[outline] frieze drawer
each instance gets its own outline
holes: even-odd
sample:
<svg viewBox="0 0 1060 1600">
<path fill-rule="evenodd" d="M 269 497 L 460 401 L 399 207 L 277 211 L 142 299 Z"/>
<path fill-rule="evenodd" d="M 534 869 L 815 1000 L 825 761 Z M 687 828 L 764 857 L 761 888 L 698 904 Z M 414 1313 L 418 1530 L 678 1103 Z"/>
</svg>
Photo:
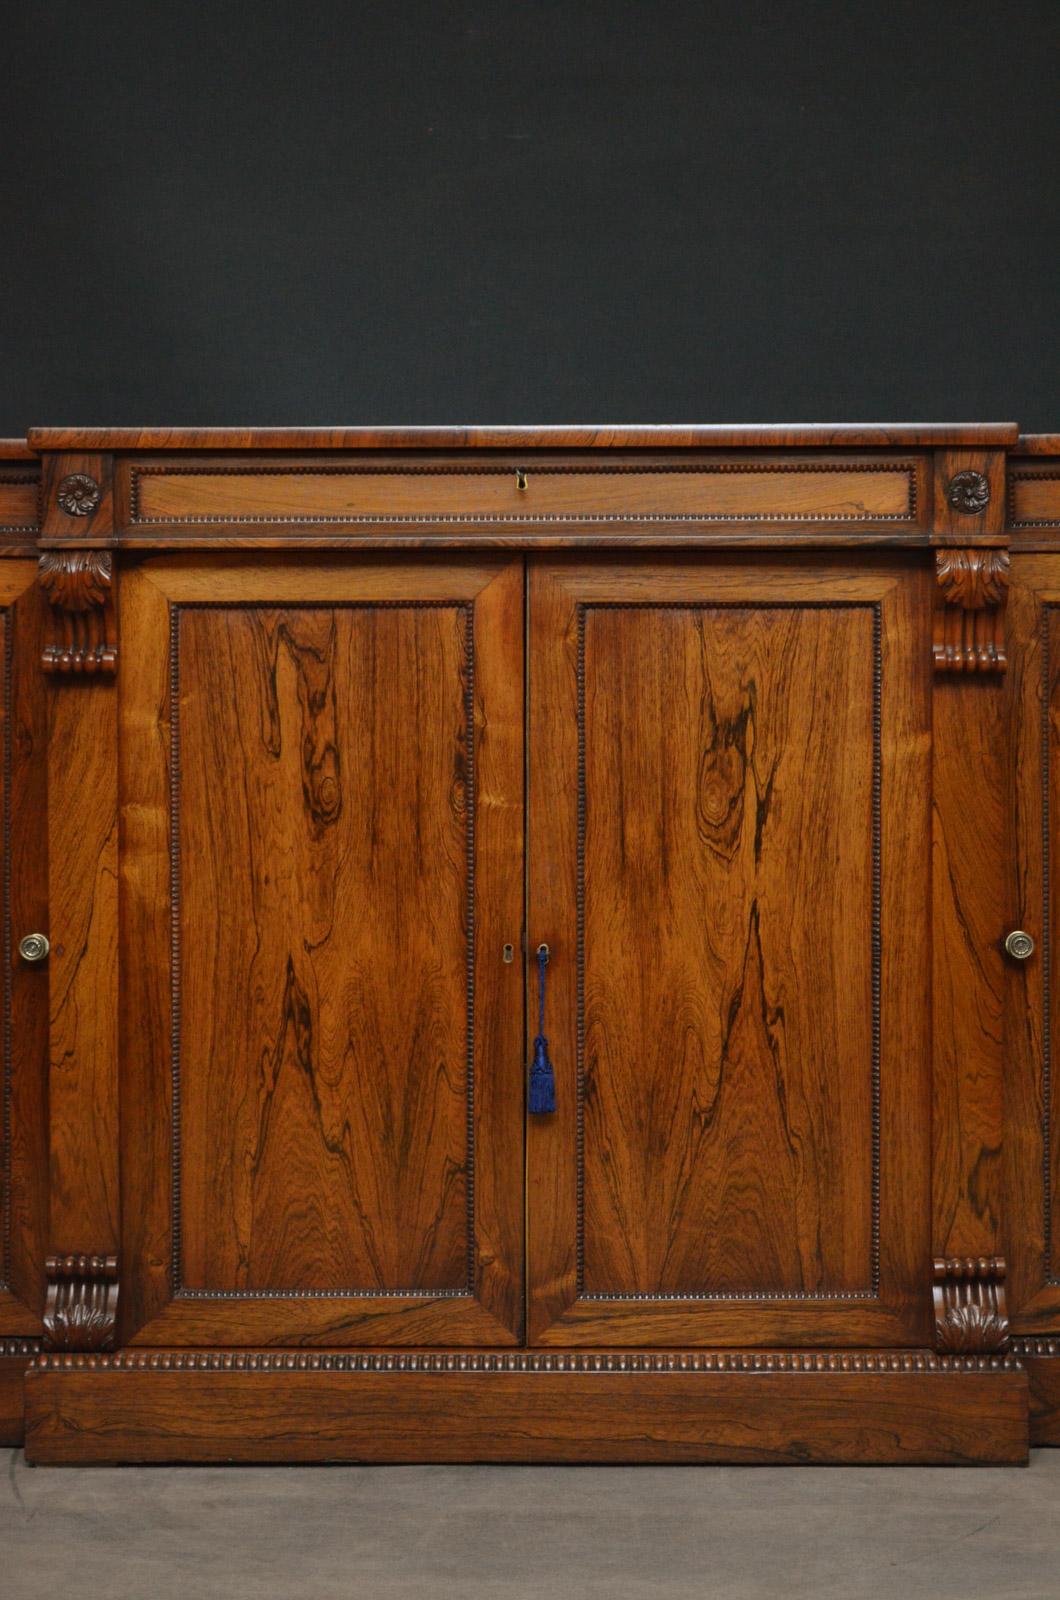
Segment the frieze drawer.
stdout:
<svg viewBox="0 0 1060 1600">
<path fill-rule="evenodd" d="M 750 523 L 918 526 L 924 500 L 921 461 L 894 459 L 841 462 L 804 459 L 613 463 L 605 466 L 580 462 L 506 459 L 477 463 L 443 460 L 415 463 L 293 461 L 253 465 L 242 461 L 179 462 L 140 459 L 119 464 L 120 520 L 132 531 L 174 527 L 317 526 L 352 528 L 368 526 L 467 528 L 473 536 L 476 525 L 637 525 L 647 523 Z"/>
</svg>

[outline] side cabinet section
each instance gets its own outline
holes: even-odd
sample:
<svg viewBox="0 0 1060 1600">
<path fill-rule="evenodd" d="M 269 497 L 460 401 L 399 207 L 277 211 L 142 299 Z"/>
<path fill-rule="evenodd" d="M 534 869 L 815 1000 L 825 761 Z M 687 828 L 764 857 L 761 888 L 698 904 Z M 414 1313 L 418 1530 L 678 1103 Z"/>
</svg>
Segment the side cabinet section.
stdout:
<svg viewBox="0 0 1060 1600">
<path fill-rule="evenodd" d="M 1021 441 L 1025 452 L 1010 462 L 1008 509 L 1013 542 L 1008 725 L 1010 782 L 1008 792 L 1009 928 L 1027 934 L 1007 961 L 1005 1004 L 1006 1094 L 1005 1143 L 1006 1215 L 1011 1263 L 1013 1346 L 1029 1372 L 1032 1442 L 1060 1446 L 1060 1097 L 1057 1085 L 1058 908 L 1060 847 L 1060 636 L 1060 437 Z"/>
<path fill-rule="evenodd" d="M 1005 1026 L 1007 1064 L 1005 1150 L 1007 1218 L 1010 1261 L 1010 1305 L 1014 1333 L 1027 1336 L 1060 1329 L 1060 1125 L 1060 1097 L 1057 1082 L 1058 909 L 1060 846 L 1060 554 L 1031 554 L 1014 556 L 1009 625 L 1010 657 L 1010 884 L 1009 927 L 1027 932 L 1035 945 L 1030 954 L 1007 961 Z"/>
<path fill-rule="evenodd" d="M 23 1426 L 22 1374 L 41 1342 L 46 1240 L 48 962 L 40 943 L 24 945 L 29 959 L 19 954 L 19 943 L 30 934 L 48 935 L 46 808 L 47 683 L 41 671 L 43 636 L 36 561 L 4 557 L 0 550 L 0 972 L 0 1377 L 0 1445 L 19 1442 Z"/>
</svg>

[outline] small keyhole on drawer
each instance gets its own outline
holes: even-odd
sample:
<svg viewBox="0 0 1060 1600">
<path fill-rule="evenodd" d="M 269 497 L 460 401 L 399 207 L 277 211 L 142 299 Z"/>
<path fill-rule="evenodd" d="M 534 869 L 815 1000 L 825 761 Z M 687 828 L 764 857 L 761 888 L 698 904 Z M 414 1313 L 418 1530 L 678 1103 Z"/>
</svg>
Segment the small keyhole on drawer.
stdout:
<svg viewBox="0 0 1060 1600">
<path fill-rule="evenodd" d="M 511 964 L 514 959 L 514 947 L 510 942 L 503 945 L 503 959 L 506 964 Z"/>
<path fill-rule="evenodd" d="M 521 468 L 516 468 L 516 486 L 519 491 L 526 491 L 528 486 L 526 469 Z"/>
</svg>

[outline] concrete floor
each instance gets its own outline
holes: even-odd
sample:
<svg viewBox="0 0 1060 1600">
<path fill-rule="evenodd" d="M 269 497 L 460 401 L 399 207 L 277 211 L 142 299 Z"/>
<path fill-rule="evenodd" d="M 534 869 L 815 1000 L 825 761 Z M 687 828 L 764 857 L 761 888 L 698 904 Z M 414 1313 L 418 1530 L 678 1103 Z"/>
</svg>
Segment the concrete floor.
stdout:
<svg viewBox="0 0 1060 1600">
<path fill-rule="evenodd" d="M 1054 1600 L 1060 1592 L 1060 1456 L 1060 1450 L 1034 1453 L 1030 1469 L 498 1468 L 493 1467 L 29 1469 L 17 1452 L 0 1452 L 4 1474 L 0 1498 L 0 1594 L 7 1600 L 53 1600 L 57 1594 L 93 1595 L 112 1600 L 351 1600 L 584 1600 L 665 1600 L 719 1596 L 734 1600 L 796 1596 L 822 1600 L 966 1600 L 1003 1595 L 1008 1600 Z"/>
</svg>

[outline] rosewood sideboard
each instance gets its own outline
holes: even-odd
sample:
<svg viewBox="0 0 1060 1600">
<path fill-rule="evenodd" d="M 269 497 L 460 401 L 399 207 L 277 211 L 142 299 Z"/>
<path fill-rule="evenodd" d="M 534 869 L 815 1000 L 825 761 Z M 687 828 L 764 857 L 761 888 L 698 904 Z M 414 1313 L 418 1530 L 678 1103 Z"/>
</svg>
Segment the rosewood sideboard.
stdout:
<svg viewBox="0 0 1060 1600">
<path fill-rule="evenodd" d="M 1030 1442 L 1060 1443 L 1060 1146 L 1055 1051 L 1060 933 L 1060 441 L 1000 425 L 199 431 L 43 429 L 0 447 L 3 1075 L 0 1435 L 37 1463 L 159 1461 L 1023 1462 Z"/>
</svg>

